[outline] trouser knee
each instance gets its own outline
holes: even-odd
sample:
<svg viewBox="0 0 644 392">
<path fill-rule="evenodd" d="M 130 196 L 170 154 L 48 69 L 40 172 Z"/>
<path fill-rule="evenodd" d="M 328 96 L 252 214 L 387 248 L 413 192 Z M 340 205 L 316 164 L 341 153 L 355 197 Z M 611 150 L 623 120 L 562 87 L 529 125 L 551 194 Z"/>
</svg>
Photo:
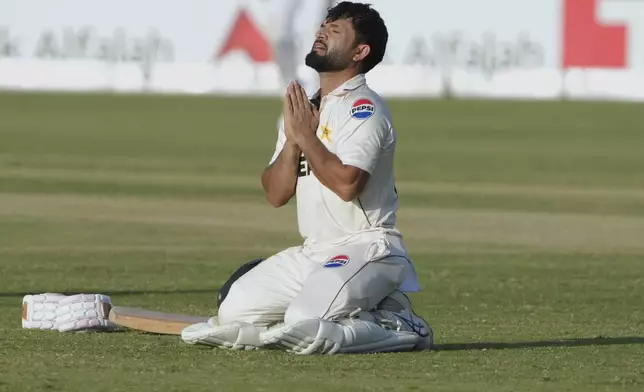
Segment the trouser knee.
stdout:
<svg viewBox="0 0 644 392">
<path fill-rule="evenodd" d="M 287 324 L 294 324 L 304 320 L 311 319 L 321 318 L 322 315 L 317 314 L 304 306 L 297 304 L 293 304 L 287 308 L 284 317 L 284 322 Z"/>
<path fill-rule="evenodd" d="M 349 301 L 343 289 L 330 304 L 309 296 L 296 298 L 286 310 L 283 321 L 287 324 L 293 324 L 304 320 L 315 319 L 325 319 L 329 320 L 343 317 L 347 317 L 353 312 L 357 311 L 360 307 L 357 300 L 353 300 Z"/>
<path fill-rule="evenodd" d="M 237 321 L 241 318 L 241 311 L 242 307 L 240 305 L 243 301 L 237 294 L 235 290 L 233 285 L 227 295 L 224 301 L 219 305 L 218 312 L 218 319 L 220 324 L 226 324 Z"/>
<path fill-rule="evenodd" d="M 256 324 L 261 320 L 262 316 L 260 312 L 254 311 L 252 307 L 253 301 L 244 290 L 239 287 L 239 285 L 233 284 L 224 301 L 220 305 L 218 311 L 218 320 L 220 324 L 228 324 L 234 322 L 243 322 L 252 324 Z"/>
</svg>

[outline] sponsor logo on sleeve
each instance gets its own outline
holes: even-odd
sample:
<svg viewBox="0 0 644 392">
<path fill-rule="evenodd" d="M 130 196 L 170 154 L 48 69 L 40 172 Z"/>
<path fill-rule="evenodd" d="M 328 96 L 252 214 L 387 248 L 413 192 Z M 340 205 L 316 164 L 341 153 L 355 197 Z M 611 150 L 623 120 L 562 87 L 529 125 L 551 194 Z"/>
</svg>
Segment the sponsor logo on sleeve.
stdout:
<svg viewBox="0 0 644 392">
<path fill-rule="evenodd" d="M 353 118 L 357 119 L 364 120 L 372 116 L 375 111 L 375 106 L 371 100 L 363 98 L 357 100 L 352 104 L 350 113 Z"/>
</svg>

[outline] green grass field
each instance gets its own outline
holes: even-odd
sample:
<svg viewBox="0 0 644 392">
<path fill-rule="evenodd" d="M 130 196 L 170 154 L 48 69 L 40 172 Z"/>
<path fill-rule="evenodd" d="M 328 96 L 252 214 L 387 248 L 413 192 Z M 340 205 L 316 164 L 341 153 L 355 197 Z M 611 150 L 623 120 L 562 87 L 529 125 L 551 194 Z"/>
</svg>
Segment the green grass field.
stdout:
<svg viewBox="0 0 644 392">
<path fill-rule="evenodd" d="M 20 329 L 20 305 L 23 294 L 47 292 L 94 292 L 109 294 L 115 304 L 194 314 L 214 314 L 218 288 L 241 262 L 271 254 L 299 242 L 293 203 L 275 210 L 264 200 L 259 177 L 274 148 L 279 100 L 226 98 L 1 94 L 0 101 L 0 391 L 159 391 L 356 391 L 573 391 L 644 390 L 644 108 L 641 104 L 454 101 L 398 101 L 390 103 L 399 136 L 396 167 L 401 203 L 399 222 L 425 290 L 412 296 L 417 312 L 433 324 L 438 348 L 433 352 L 303 358 L 282 352 L 234 352 L 187 346 L 176 337 L 127 332 L 104 334 L 68 334 Z"/>
</svg>

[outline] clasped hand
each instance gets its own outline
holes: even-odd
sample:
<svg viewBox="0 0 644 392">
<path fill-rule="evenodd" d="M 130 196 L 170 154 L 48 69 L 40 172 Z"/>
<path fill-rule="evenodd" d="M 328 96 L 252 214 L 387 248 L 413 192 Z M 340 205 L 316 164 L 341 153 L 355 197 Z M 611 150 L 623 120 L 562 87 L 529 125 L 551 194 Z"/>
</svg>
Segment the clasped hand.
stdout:
<svg viewBox="0 0 644 392">
<path fill-rule="evenodd" d="M 299 83 L 295 82 L 291 82 L 288 86 L 283 105 L 284 125 L 285 133 L 288 140 L 301 146 L 307 136 L 315 135 L 319 124 L 319 111 L 309 100 L 305 91 Z"/>
</svg>

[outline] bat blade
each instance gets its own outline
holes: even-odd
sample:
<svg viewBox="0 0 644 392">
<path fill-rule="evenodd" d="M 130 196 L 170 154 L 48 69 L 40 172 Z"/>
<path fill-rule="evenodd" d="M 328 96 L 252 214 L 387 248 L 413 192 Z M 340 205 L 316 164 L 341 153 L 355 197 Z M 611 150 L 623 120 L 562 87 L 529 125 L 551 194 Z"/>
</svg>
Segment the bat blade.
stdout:
<svg viewBox="0 0 644 392">
<path fill-rule="evenodd" d="M 109 319 L 117 325 L 131 329 L 157 334 L 180 335 L 182 330 L 186 327 L 193 324 L 208 321 L 209 317 L 195 316 L 181 314 L 161 312 L 138 308 L 115 306 L 110 310 Z"/>
</svg>

